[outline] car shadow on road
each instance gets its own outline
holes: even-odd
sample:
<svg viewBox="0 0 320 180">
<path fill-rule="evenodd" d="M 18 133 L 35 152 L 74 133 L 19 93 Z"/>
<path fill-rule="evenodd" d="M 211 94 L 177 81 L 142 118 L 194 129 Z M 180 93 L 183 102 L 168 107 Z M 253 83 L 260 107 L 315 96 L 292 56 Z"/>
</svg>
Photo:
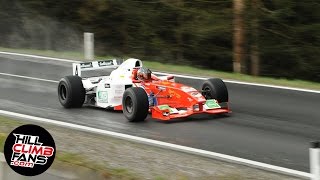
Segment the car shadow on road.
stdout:
<svg viewBox="0 0 320 180">
<path fill-rule="evenodd" d="M 227 118 L 231 117 L 231 114 L 223 114 L 215 115 L 203 114 L 199 115 L 200 114 L 196 115 L 192 115 L 188 117 L 183 118 L 179 118 L 168 120 L 155 120 L 150 117 L 151 118 L 147 120 L 153 120 L 159 123 L 171 124 L 172 123 L 182 123 L 195 122 L 202 121 L 200 122 L 209 121 L 220 121 Z"/>
<path fill-rule="evenodd" d="M 133 123 L 144 124 L 150 122 L 148 121 L 153 121 L 157 123 L 169 124 L 176 123 L 182 123 L 195 122 L 202 121 L 200 122 L 209 121 L 221 121 L 232 116 L 233 115 L 229 113 L 227 114 L 200 114 L 192 115 L 188 117 L 183 118 L 179 118 L 168 120 L 163 120 L 153 119 L 149 113 L 148 117 L 144 121 L 132 122 Z M 121 114 L 124 112 L 114 110 L 111 108 L 109 109 L 96 107 L 90 106 L 83 106 L 86 108 L 99 111 L 102 111 L 113 114 Z"/>
<path fill-rule="evenodd" d="M 90 106 L 82 106 L 85 108 L 94 110 L 103 111 L 110 113 L 114 113 L 118 114 L 121 113 L 122 115 L 122 111 L 116 110 L 115 110 L 112 108 L 105 108 Z"/>
</svg>

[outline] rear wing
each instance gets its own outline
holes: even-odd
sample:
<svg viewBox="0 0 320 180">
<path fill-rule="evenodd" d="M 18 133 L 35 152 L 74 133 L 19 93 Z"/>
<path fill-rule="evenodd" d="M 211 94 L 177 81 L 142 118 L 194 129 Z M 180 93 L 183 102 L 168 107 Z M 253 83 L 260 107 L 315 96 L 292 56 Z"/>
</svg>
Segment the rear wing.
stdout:
<svg viewBox="0 0 320 180">
<path fill-rule="evenodd" d="M 80 76 L 81 78 L 81 72 L 86 71 L 96 70 L 105 69 L 117 68 L 120 64 L 121 63 L 117 61 L 119 60 L 113 59 L 111 60 L 102 60 L 89 62 L 85 62 L 73 63 L 73 75 Z"/>
</svg>

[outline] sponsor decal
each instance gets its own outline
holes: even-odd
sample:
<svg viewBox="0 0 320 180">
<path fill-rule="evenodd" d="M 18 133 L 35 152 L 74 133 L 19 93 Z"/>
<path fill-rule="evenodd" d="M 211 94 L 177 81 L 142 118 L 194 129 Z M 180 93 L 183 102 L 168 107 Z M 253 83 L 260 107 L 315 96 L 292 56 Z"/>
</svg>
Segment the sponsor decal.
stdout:
<svg viewBox="0 0 320 180">
<path fill-rule="evenodd" d="M 167 90 L 166 89 L 166 87 L 161 86 L 157 86 L 157 89 L 161 91 Z"/>
<path fill-rule="evenodd" d="M 175 96 L 177 98 L 181 98 L 181 95 L 179 94 L 175 91 L 171 89 L 169 89 L 168 92 L 172 98 L 173 97 Z"/>
<path fill-rule="evenodd" d="M 164 85 L 166 85 L 170 84 L 170 81 L 162 81 L 163 86 Z"/>
<path fill-rule="evenodd" d="M 92 62 L 83 62 L 85 63 L 80 63 L 81 68 L 92 68 L 93 67 Z"/>
<path fill-rule="evenodd" d="M 108 66 L 114 65 L 113 62 L 113 60 L 107 60 L 103 61 L 98 61 L 98 65 L 99 67 Z"/>
<path fill-rule="evenodd" d="M 123 95 L 124 91 L 125 90 L 115 90 L 115 94 L 118 95 L 118 94 Z"/>
<path fill-rule="evenodd" d="M 207 100 L 205 104 L 208 108 L 206 109 L 210 109 L 221 108 L 217 101 L 213 99 L 209 100 Z"/>
<path fill-rule="evenodd" d="M 201 96 L 203 95 L 198 92 L 194 92 L 190 94 L 192 95 L 192 96 L 200 98 L 201 97 L 203 97 Z"/>
<path fill-rule="evenodd" d="M 188 92 L 197 91 L 197 90 L 191 87 L 186 86 L 182 86 L 181 89 L 182 90 L 185 92 Z"/>
<path fill-rule="evenodd" d="M 171 108 L 170 109 L 169 105 L 159 105 L 158 108 L 163 111 L 164 110 L 169 110 L 171 114 L 172 111 L 173 112 Z"/>
<path fill-rule="evenodd" d="M 6 161 L 10 168 L 20 175 L 29 176 L 35 176 L 43 173 L 50 167 L 53 162 L 55 157 L 56 149 L 54 140 L 48 131 L 41 127 L 36 125 L 29 124 L 27 125 L 23 125 L 13 130 L 8 136 L 5 142 L 4 149 L 4 153 Z"/>
<path fill-rule="evenodd" d="M 164 110 L 169 110 L 169 113 L 172 114 L 179 113 L 179 112 L 176 108 L 172 108 L 168 106 L 170 105 L 161 105 L 157 106 L 159 109 L 163 111 Z"/>
<path fill-rule="evenodd" d="M 114 96 L 114 99 L 120 99 L 124 96 Z"/>
<path fill-rule="evenodd" d="M 106 91 L 98 91 L 97 95 L 98 97 L 97 96 L 98 100 L 97 101 L 101 103 L 107 103 L 108 101 L 108 92 Z"/>
<path fill-rule="evenodd" d="M 117 85 L 113 85 L 115 89 L 124 89 L 124 85 L 120 84 L 122 85 L 115 84 Z"/>
</svg>

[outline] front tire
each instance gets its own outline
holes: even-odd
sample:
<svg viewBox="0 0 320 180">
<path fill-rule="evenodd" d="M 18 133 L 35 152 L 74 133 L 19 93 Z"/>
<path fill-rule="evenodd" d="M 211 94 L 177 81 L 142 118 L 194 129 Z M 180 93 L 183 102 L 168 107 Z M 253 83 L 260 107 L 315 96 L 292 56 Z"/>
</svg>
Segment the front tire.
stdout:
<svg viewBox="0 0 320 180">
<path fill-rule="evenodd" d="M 209 79 L 203 83 L 202 90 L 202 95 L 207 99 L 215 99 L 220 103 L 224 102 L 228 102 L 228 92 L 227 88 L 225 84 L 221 79 L 217 78 L 211 78 Z"/>
<path fill-rule="evenodd" d="M 133 87 L 125 90 L 122 101 L 123 111 L 124 116 L 131 122 L 136 122 L 145 120 L 148 114 L 149 107 L 149 103 L 147 94 L 144 89 L 137 87 Z"/>
<path fill-rule="evenodd" d="M 66 76 L 60 80 L 58 86 L 58 95 L 60 104 L 66 108 L 75 108 L 82 107 L 83 104 L 85 99 L 85 90 L 83 87 L 82 81 L 81 77 L 77 76 Z"/>
</svg>

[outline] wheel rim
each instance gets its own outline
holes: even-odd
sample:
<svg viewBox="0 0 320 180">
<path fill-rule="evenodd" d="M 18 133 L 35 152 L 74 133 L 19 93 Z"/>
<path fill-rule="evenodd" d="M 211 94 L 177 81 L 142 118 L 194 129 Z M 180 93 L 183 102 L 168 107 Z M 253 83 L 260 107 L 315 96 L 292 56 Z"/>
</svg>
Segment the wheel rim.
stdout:
<svg viewBox="0 0 320 180">
<path fill-rule="evenodd" d="M 204 86 L 203 92 L 204 93 L 202 93 L 206 100 L 207 99 L 213 99 L 211 92 L 211 90 L 207 85 L 205 88 Z"/>
<path fill-rule="evenodd" d="M 65 100 L 67 97 L 67 90 L 65 86 L 63 85 L 61 85 L 59 89 L 60 98 L 63 100 Z"/>
<path fill-rule="evenodd" d="M 125 108 L 128 113 L 132 113 L 133 111 L 133 102 L 131 98 L 132 97 L 127 96 L 129 97 L 126 97 L 125 102 Z"/>
</svg>

